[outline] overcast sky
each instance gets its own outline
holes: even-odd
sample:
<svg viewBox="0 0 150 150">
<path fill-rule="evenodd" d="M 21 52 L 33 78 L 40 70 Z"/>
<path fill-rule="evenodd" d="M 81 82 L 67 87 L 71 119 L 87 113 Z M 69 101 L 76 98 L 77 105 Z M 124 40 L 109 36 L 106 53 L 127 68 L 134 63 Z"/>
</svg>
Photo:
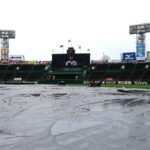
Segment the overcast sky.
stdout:
<svg viewBox="0 0 150 150">
<path fill-rule="evenodd" d="M 150 1 L 148 0 L 0 0 L 0 29 L 8 29 L 16 31 L 16 39 L 10 39 L 10 54 L 14 54 L 25 55 L 26 60 L 51 60 L 51 53 L 62 53 L 63 51 L 59 46 L 63 44 L 64 46 L 64 53 L 69 45 L 67 40 L 72 39 L 72 45 L 76 48 L 76 52 L 80 52 L 77 45 L 81 45 L 81 52 L 87 52 L 87 49 L 90 49 L 91 55 L 91 59 L 95 59 L 97 60 L 102 57 L 103 53 L 109 56 L 113 59 L 119 59 L 122 52 L 132 52 L 136 50 L 135 45 L 136 39 L 136 35 L 129 35 L 129 25 L 139 24 L 144 23 L 150 23 L 150 9 L 149 11 Z M 150 33 L 146 33 L 146 50 L 150 50 Z"/>
</svg>

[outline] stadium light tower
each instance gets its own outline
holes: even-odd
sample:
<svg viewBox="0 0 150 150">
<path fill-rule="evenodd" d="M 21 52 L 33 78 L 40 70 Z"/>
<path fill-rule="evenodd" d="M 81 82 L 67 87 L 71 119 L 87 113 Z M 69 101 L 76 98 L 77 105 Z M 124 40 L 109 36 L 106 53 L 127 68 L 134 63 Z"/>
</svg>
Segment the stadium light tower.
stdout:
<svg viewBox="0 0 150 150">
<path fill-rule="evenodd" d="M 0 56 L 0 60 L 3 62 L 8 62 L 9 56 L 9 39 L 14 39 L 15 37 L 15 31 L 13 30 L 0 30 L 0 35 L 1 43 Z"/>
<path fill-rule="evenodd" d="M 150 32 L 150 23 L 145 23 L 147 24 L 143 24 L 131 25 L 129 28 L 129 33 L 132 34 L 136 34 L 136 59 L 139 60 L 145 60 L 145 34 L 148 32 Z"/>
</svg>

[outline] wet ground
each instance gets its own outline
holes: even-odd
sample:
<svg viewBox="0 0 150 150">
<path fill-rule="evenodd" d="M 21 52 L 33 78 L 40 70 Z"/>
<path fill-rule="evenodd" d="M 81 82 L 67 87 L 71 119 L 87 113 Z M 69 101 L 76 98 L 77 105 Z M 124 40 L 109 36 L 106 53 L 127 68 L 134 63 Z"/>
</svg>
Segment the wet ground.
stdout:
<svg viewBox="0 0 150 150">
<path fill-rule="evenodd" d="M 142 92 L 144 91 L 137 92 L 136 90 L 132 92 L 118 92 L 116 88 L 107 88 L 97 87 L 93 88 L 87 87 L 75 87 L 67 86 L 63 87 L 48 85 L 0 85 L 0 150 L 150 150 L 150 91 Z"/>
</svg>

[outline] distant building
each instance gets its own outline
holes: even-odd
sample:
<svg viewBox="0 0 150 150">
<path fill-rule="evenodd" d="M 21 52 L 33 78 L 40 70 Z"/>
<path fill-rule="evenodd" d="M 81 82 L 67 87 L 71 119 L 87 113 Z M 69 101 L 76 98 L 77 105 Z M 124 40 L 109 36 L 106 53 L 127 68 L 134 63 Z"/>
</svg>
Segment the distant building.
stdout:
<svg viewBox="0 0 150 150">
<path fill-rule="evenodd" d="M 103 55 L 101 59 L 102 62 L 110 62 L 111 60 L 111 59 L 107 54 L 106 56 L 103 52 Z"/>
</svg>

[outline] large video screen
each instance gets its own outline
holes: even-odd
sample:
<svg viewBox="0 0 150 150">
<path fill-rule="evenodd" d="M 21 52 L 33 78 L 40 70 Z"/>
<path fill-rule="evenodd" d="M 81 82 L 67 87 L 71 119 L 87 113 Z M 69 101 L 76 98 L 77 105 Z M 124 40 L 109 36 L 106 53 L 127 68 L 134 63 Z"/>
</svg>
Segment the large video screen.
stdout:
<svg viewBox="0 0 150 150">
<path fill-rule="evenodd" d="M 82 54 L 76 54 L 73 56 L 69 56 L 66 54 L 52 54 L 52 67 L 76 67 L 85 66 L 89 66 L 90 64 L 90 54 L 84 53 Z"/>
</svg>

